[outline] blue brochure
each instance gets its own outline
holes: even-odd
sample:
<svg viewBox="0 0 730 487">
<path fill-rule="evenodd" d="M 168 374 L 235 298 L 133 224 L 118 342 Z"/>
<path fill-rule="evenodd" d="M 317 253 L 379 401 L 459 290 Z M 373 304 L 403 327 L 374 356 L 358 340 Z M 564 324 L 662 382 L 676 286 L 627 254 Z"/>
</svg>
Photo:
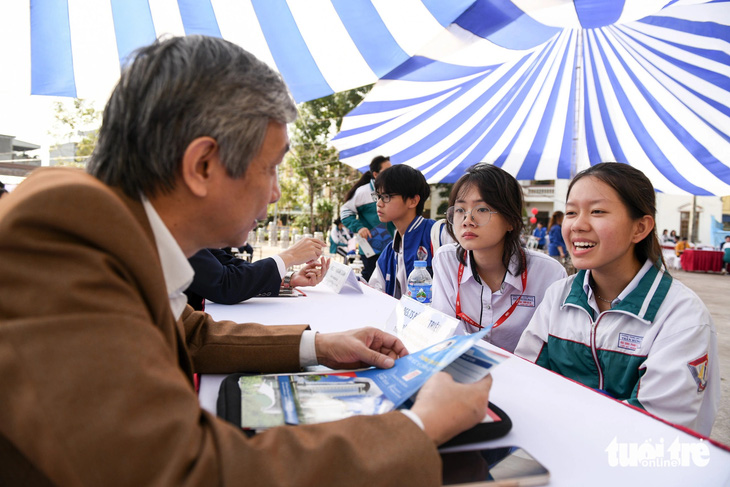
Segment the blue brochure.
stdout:
<svg viewBox="0 0 730 487">
<path fill-rule="evenodd" d="M 388 399 L 398 407 L 419 390 L 432 375 L 441 370 L 451 373 L 456 381 L 465 383 L 479 380 L 488 374 L 490 369 L 502 360 L 503 356 L 475 346 L 477 342 L 487 334 L 489 330 L 485 330 L 474 334 L 451 337 L 429 347 L 396 360 L 394 367 L 390 369 L 370 369 L 357 373 L 358 377 L 371 379 L 382 391 Z"/>
<path fill-rule="evenodd" d="M 241 427 L 249 429 L 259 430 L 284 424 L 308 424 L 337 420 L 360 414 L 381 414 L 399 407 L 415 394 L 431 376 L 442 370 L 452 375 L 457 382 L 467 383 L 481 379 L 488 374 L 491 368 L 507 357 L 475 345 L 489 330 L 485 330 L 475 334 L 451 337 L 424 349 L 396 360 L 394 367 L 387 369 L 372 368 L 364 370 L 335 372 L 323 374 L 306 374 L 242 376 L 238 379 L 241 393 Z"/>
</svg>

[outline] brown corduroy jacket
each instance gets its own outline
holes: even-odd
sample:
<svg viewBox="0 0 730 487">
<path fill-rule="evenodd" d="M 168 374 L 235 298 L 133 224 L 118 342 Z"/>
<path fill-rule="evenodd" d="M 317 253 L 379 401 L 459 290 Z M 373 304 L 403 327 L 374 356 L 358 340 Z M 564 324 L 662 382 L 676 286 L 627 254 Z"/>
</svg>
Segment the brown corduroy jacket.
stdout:
<svg viewBox="0 0 730 487">
<path fill-rule="evenodd" d="M 248 439 L 240 430 L 201 409 L 192 384 L 192 373 L 267 372 L 294 371 L 299 368 L 298 346 L 305 326 L 267 326 L 213 321 L 209 316 L 188 307 L 179 321 L 172 316 L 154 238 L 142 205 L 77 169 L 39 169 L 11 194 L 0 201 L 0 485 L 127 486 L 239 485 L 252 486 L 373 486 L 440 485 L 441 462 L 432 441 L 411 421 L 399 412 L 317 425 L 277 428 Z"/>
</svg>

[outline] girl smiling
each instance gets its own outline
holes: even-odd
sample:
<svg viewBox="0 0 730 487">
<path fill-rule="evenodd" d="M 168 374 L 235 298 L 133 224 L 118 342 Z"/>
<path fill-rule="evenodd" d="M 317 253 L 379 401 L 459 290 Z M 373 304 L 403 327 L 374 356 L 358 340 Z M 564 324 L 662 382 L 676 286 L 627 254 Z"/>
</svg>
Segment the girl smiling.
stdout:
<svg viewBox="0 0 730 487">
<path fill-rule="evenodd" d="M 716 412 L 720 392 L 716 331 L 708 310 L 696 295 L 666 272 L 654 222 L 656 210 L 654 187 L 642 172 L 626 164 L 602 163 L 579 173 L 569 186 L 562 232 L 575 266 L 580 272 L 550 287 L 517 346 L 515 353 L 540 365 L 662 418 L 709 435 Z"/>
</svg>

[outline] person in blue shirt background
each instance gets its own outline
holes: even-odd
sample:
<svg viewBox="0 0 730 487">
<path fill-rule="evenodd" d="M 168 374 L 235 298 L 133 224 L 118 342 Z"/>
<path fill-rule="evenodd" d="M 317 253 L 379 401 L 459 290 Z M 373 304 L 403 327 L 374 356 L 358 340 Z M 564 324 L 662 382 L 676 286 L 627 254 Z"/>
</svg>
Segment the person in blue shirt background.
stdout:
<svg viewBox="0 0 730 487">
<path fill-rule="evenodd" d="M 564 213 L 560 211 L 555 211 L 552 216 L 548 228 L 549 233 L 548 254 L 563 263 L 566 255 L 567 255 L 567 249 L 562 234 L 562 224 L 564 216 Z"/>
<path fill-rule="evenodd" d="M 533 235 L 538 239 L 537 248 L 544 251 L 546 241 L 545 237 L 547 233 L 547 229 L 543 225 L 541 222 L 537 222 L 536 227 L 533 231 Z"/>
</svg>

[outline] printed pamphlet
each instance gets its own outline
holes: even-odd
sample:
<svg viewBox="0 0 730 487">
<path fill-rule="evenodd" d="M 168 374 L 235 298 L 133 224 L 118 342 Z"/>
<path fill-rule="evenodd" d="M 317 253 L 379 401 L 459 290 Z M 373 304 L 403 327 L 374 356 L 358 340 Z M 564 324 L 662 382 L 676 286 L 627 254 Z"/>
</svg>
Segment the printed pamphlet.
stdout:
<svg viewBox="0 0 730 487">
<path fill-rule="evenodd" d="M 442 370 L 451 374 L 457 382 L 467 383 L 476 381 L 487 375 L 492 368 L 507 357 L 496 352 L 475 345 L 486 334 L 487 330 L 475 334 L 450 337 L 426 348 L 396 360 L 391 369 L 370 369 L 319 374 L 304 373 L 300 374 L 245 376 L 240 377 L 242 428 L 260 430 L 284 424 L 308 424 L 339 420 L 355 415 L 382 414 L 404 405 L 423 385 L 432 375 Z"/>
</svg>

